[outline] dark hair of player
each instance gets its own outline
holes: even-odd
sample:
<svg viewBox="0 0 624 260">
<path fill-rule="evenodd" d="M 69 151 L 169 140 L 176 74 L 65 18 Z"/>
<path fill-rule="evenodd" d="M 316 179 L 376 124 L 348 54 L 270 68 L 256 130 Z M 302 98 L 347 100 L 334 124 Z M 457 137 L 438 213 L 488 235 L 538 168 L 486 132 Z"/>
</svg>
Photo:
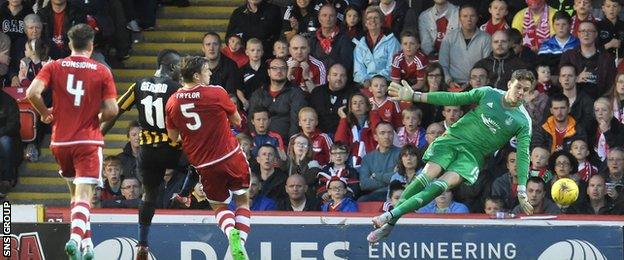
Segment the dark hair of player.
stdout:
<svg viewBox="0 0 624 260">
<path fill-rule="evenodd" d="M 180 56 L 181 56 L 179 52 L 175 50 L 171 49 L 165 49 L 159 52 L 157 59 L 157 64 L 158 66 L 163 65 L 164 62 L 167 65 L 172 65 L 168 62 L 169 60 L 164 58 L 170 54 L 174 54 Z"/>
<path fill-rule="evenodd" d="M 206 65 L 207 61 L 204 57 L 196 56 L 187 56 L 182 59 L 181 64 L 181 70 L 182 80 L 187 83 L 191 83 L 194 82 L 194 74 L 196 73 L 201 74 L 202 68 Z"/>
<path fill-rule="evenodd" d="M 82 23 L 73 26 L 69 30 L 67 34 L 70 41 L 70 45 L 72 46 L 74 51 L 84 51 L 88 49 L 89 43 L 93 44 L 94 36 L 95 34 L 92 28 L 86 24 Z"/>
<path fill-rule="evenodd" d="M 519 69 L 521 70 L 517 70 L 512 73 L 511 80 L 524 81 L 530 81 L 532 85 L 534 85 L 536 80 L 534 74 L 529 70 L 523 69 Z"/>
</svg>

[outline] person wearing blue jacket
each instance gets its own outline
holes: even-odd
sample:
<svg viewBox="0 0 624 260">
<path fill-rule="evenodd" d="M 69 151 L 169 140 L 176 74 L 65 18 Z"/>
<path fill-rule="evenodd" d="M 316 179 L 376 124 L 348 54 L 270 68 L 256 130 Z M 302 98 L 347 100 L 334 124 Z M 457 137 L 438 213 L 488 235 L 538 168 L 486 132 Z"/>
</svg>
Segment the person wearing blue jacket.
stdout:
<svg viewBox="0 0 624 260">
<path fill-rule="evenodd" d="M 433 201 L 419 209 L 417 212 L 420 213 L 469 213 L 469 210 L 467 206 L 461 203 L 457 202 L 453 200 L 453 194 L 451 190 L 446 190 Z"/>
<path fill-rule="evenodd" d="M 259 184 L 259 180 L 257 175 L 252 173 L 250 176 L 250 185 L 248 190 L 250 202 L 250 211 L 270 211 L 276 209 L 276 204 L 274 200 L 269 198 L 264 195 L 260 194 L 261 185 Z M 233 199 L 228 206 L 230 210 L 235 210 L 236 208 L 234 200 Z"/>
<path fill-rule="evenodd" d="M 341 178 L 337 176 L 333 176 L 327 184 L 327 189 L 331 199 L 329 202 L 325 202 L 321 207 L 322 212 L 358 212 L 358 207 L 357 202 L 350 197 L 346 197 L 347 191 L 347 182 L 345 178 Z"/>
<path fill-rule="evenodd" d="M 363 16 L 366 29 L 365 35 L 358 40 L 352 40 L 355 44 L 354 55 L 354 71 L 353 75 L 354 81 L 367 87 L 370 85 L 371 78 L 376 75 L 381 75 L 390 81 L 390 71 L 393 55 L 400 50 L 400 44 L 391 31 L 386 32 L 382 30 L 383 21 L 385 17 L 378 6 L 369 6 L 366 10 Z"/>
</svg>

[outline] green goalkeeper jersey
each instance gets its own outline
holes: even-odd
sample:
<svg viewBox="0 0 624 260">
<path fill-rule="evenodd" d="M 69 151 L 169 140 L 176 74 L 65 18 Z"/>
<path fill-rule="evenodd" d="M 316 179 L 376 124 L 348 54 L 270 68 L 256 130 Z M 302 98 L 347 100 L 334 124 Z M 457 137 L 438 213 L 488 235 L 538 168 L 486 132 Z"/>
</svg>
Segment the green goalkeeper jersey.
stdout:
<svg viewBox="0 0 624 260">
<path fill-rule="evenodd" d="M 531 139 L 531 119 L 523 104 L 513 107 L 504 101 L 505 92 L 491 87 L 484 87 L 474 89 L 468 92 L 457 93 L 443 92 L 433 92 L 427 94 L 427 103 L 438 105 L 447 105 L 458 106 L 472 104 L 479 105 L 447 129 L 446 135 L 463 140 L 469 144 L 468 150 L 475 153 L 485 155 L 492 154 L 513 138 L 517 138 L 517 161 L 518 184 L 526 185 L 529 168 L 529 147 Z"/>
</svg>

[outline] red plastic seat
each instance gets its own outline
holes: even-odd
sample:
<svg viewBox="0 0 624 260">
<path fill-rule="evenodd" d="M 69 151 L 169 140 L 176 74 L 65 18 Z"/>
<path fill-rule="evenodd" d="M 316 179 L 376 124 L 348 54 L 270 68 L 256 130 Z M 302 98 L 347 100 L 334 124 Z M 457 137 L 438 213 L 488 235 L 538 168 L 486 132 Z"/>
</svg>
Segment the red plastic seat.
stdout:
<svg viewBox="0 0 624 260">
<path fill-rule="evenodd" d="M 376 213 L 381 212 L 382 207 L 384 202 L 378 202 L 372 201 L 374 202 L 358 202 L 358 208 L 359 212 L 370 213 Z"/>
</svg>

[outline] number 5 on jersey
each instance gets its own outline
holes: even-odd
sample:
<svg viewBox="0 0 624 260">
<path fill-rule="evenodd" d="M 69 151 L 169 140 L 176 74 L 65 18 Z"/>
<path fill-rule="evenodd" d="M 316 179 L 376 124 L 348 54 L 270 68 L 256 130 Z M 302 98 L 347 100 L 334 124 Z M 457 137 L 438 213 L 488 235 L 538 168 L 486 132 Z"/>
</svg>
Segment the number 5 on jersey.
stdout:
<svg viewBox="0 0 624 260">
<path fill-rule="evenodd" d="M 85 95 L 84 89 L 82 88 L 83 86 L 83 81 L 79 80 L 76 81 L 75 88 L 74 87 L 74 74 L 68 74 L 67 79 L 67 84 L 66 88 L 68 92 L 69 93 L 73 95 L 74 95 L 74 106 L 78 107 L 81 103 L 81 97 Z"/>
<path fill-rule="evenodd" d="M 194 120 L 194 124 L 187 123 L 186 125 L 189 130 L 198 130 L 201 126 L 201 122 L 199 114 L 195 112 L 187 111 L 190 109 L 194 108 L 194 104 L 192 103 L 187 103 L 189 104 L 184 104 L 180 105 L 180 108 L 183 116 Z"/>
</svg>

